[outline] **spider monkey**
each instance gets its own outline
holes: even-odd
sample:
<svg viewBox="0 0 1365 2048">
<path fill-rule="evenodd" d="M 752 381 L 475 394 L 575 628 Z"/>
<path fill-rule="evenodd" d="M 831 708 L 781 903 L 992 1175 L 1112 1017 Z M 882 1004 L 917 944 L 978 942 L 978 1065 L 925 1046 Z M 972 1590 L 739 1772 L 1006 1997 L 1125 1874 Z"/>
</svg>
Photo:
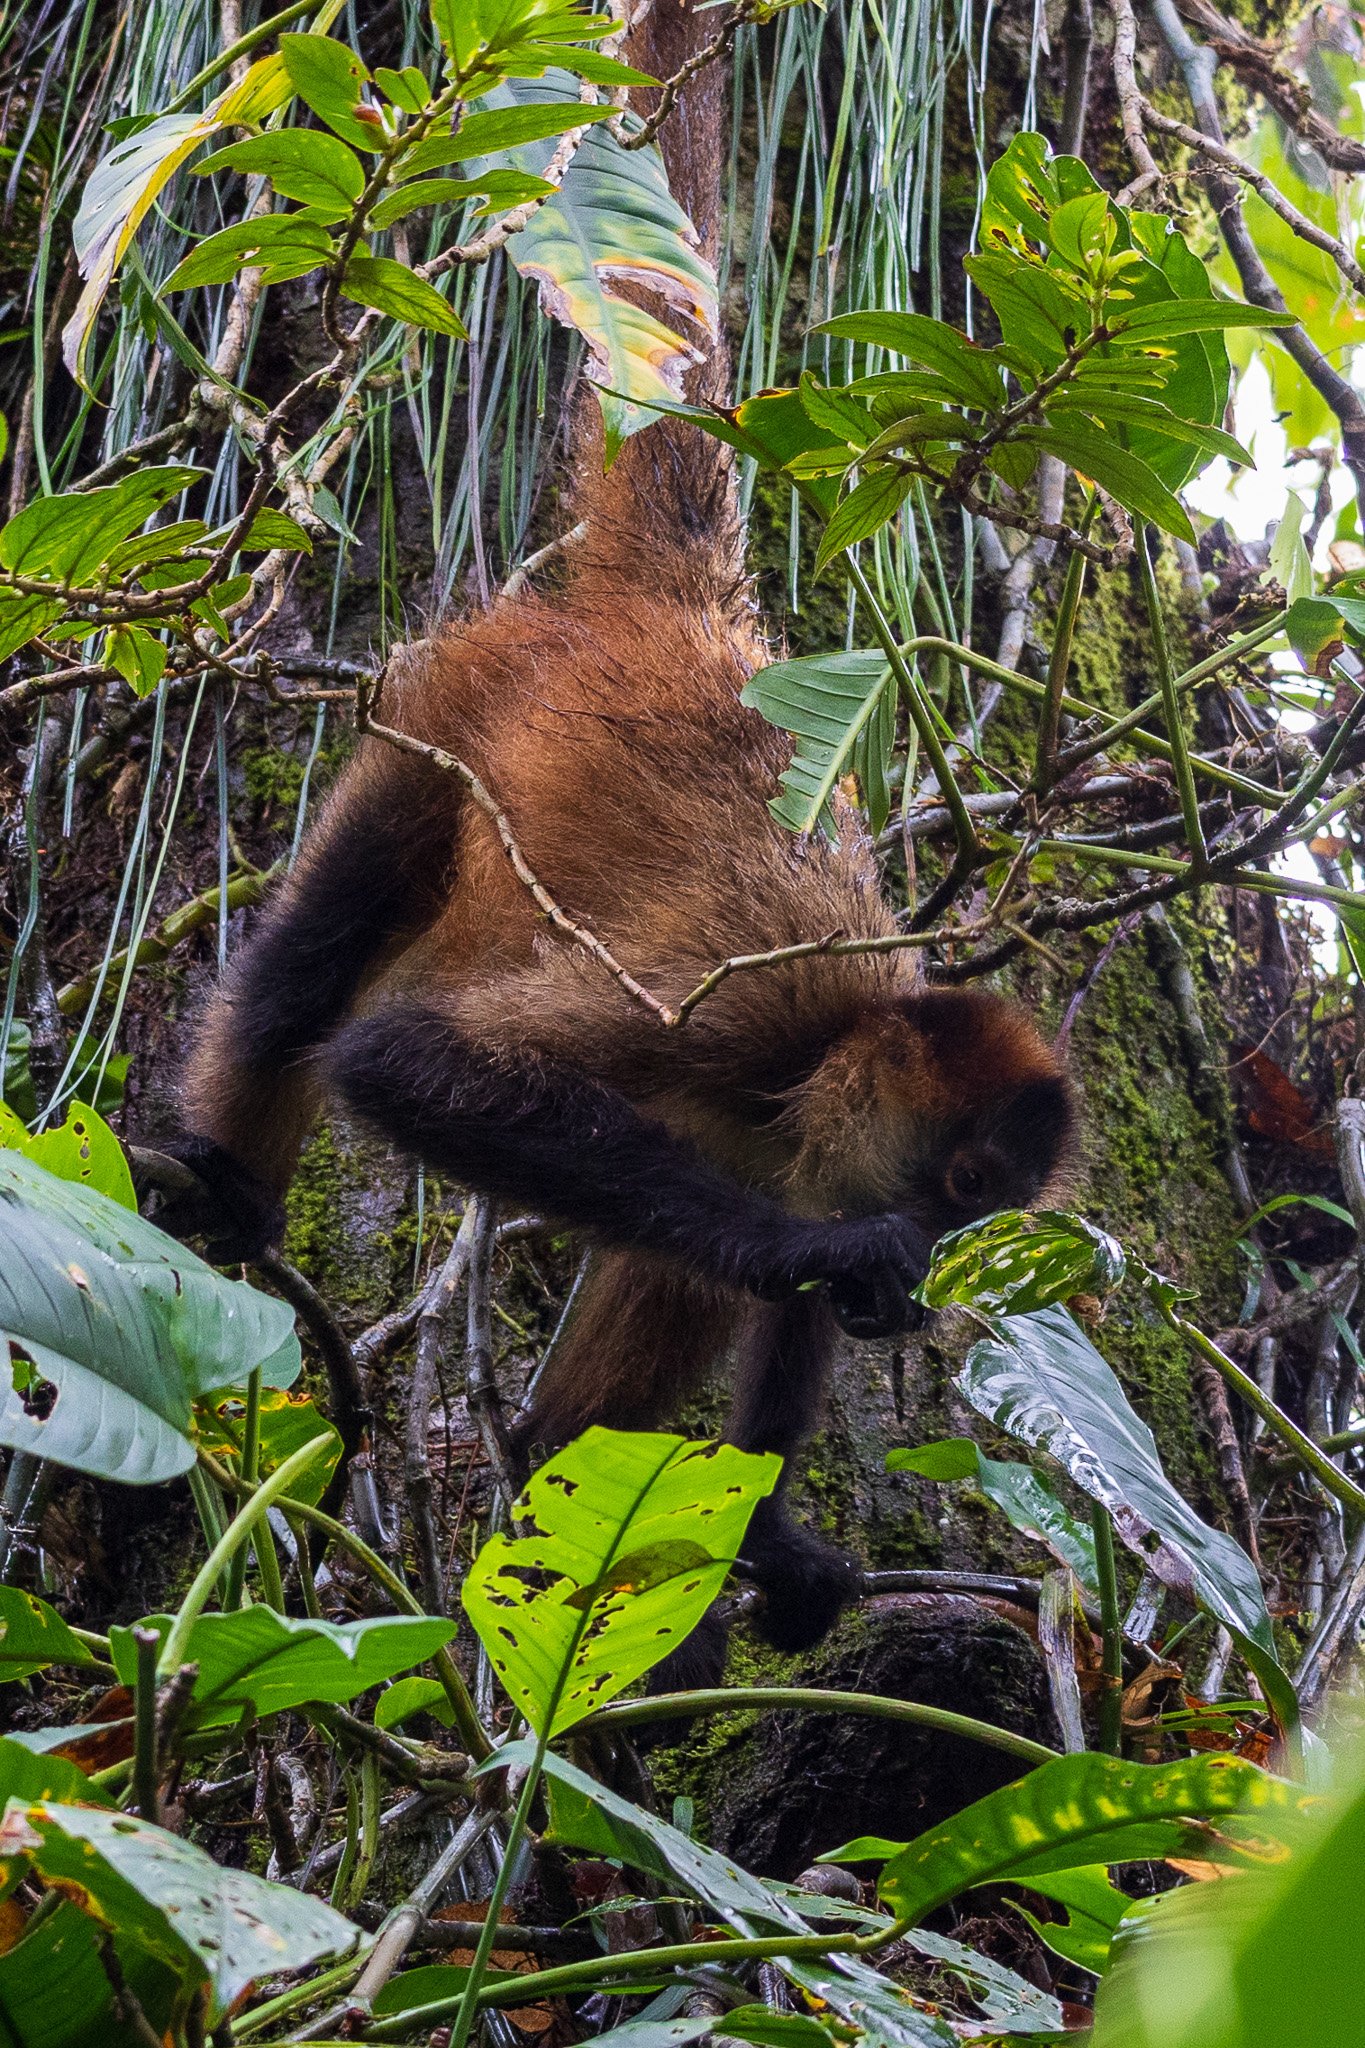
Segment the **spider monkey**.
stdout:
<svg viewBox="0 0 1365 2048">
<path fill-rule="evenodd" d="M 680 1029 L 668 1030 L 578 949 L 548 931 L 488 817 L 438 763 L 366 737 L 202 1022 L 184 1081 L 182 1150 L 209 1190 L 198 1221 L 220 1261 L 250 1258 L 278 1235 L 283 1196 L 320 1097 L 329 1093 L 393 1142 L 464 1185 L 559 1217 L 598 1246 L 526 1428 L 531 1441 L 563 1440 L 592 1424 L 651 1426 L 732 1346 L 739 1357 L 729 1437 L 743 1448 L 790 1454 L 814 1426 L 838 1328 L 864 1339 L 902 1331 L 937 1236 L 995 1209 L 1036 1200 L 1067 1153 L 1074 1103 L 1060 1064 L 1022 1011 L 991 993 L 924 986 L 911 951 L 816 957 L 731 975 Z M 718 961 L 824 936 L 891 937 L 870 845 L 843 815 L 837 842 L 793 837 L 767 810 L 790 746 L 739 694 L 766 654 L 746 591 L 729 458 L 693 426 L 667 420 L 630 439 L 604 483 L 600 458 L 581 461 L 572 508 L 585 524 L 553 595 L 525 589 L 410 649 L 390 666 L 381 716 L 414 738 L 460 756 L 494 794 L 534 874 L 645 986 L 673 1005 Z M 766 1591 L 764 1633 L 788 1651 L 818 1641 L 860 1584 L 855 1562 L 799 1527 L 774 1500 L 754 1517 L 744 1563 Z M 729 123 L 714 67 L 692 79 L 663 135 L 673 193 L 714 240 Z M 631 59 L 664 77 L 705 41 L 711 16 L 657 0 Z M 724 362 L 702 361 L 693 389 L 719 390 Z"/>
</svg>

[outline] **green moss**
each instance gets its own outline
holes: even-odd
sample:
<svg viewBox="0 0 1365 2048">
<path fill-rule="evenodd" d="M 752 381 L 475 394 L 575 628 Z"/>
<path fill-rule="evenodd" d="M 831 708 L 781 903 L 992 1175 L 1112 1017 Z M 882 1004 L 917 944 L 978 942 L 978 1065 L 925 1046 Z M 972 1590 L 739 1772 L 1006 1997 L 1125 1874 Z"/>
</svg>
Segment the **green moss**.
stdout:
<svg viewBox="0 0 1365 2048">
<path fill-rule="evenodd" d="M 286 1202 L 285 1256 L 307 1276 L 334 1308 L 378 1314 L 396 1294 L 410 1269 L 415 1241 L 415 1219 L 402 1205 L 402 1193 L 386 1189 L 372 1150 L 346 1150 L 331 1125 L 321 1125 L 306 1146 Z"/>
</svg>

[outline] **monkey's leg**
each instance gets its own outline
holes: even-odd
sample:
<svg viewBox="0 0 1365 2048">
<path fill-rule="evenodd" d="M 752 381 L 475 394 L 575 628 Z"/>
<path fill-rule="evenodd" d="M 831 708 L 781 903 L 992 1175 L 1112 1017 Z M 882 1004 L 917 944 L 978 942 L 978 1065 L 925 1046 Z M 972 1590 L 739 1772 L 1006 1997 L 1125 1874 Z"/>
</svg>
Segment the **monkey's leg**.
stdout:
<svg viewBox="0 0 1365 2048">
<path fill-rule="evenodd" d="M 534 1389 L 527 1416 L 516 1428 L 522 1443 L 561 1444 L 596 1423 L 623 1429 L 647 1429 L 676 1418 L 677 1407 L 728 1345 L 738 1319 L 742 1298 L 708 1283 L 679 1262 L 633 1251 L 595 1249 L 563 1330 Z"/>
<path fill-rule="evenodd" d="M 795 1217 L 769 1198 L 741 1185 L 635 1109 L 625 1096 L 561 1061 L 525 1054 L 491 1052 L 465 1039 L 440 1012 L 392 1003 L 344 1027 L 327 1048 L 326 1068 L 352 1108 L 428 1163 L 484 1192 L 539 1206 L 611 1243 L 682 1259 L 706 1279 L 780 1299 L 808 1282 L 858 1274 L 901 1295 L 925 1269 L 922 1238 L 911 1222 L 895 1215 L 825 1221 Z"/>
<path fill-rule="evenodd" d="M 744 1450 L 779 1452 L 785 1460 L 817 1426 L 837 1330 L 826 1301 L 820 1296 L 803 1293 L 785 1302 L 754 1304 L 747 1317 L 728 1436 Z M 765 1611 L 755 1626 L 777 1648 L 790 1653 L 811 1646 L 827 1633 L 842 1609 L 858 1596 L 863 1572 L 857 1561 L 792 1520 L 779 1494 L 760 1502 L 748 1528 L 740 1557 L 765 1594 Z M 789 1475 L 789 1463 L 784 1463 L 783 1484 Z"/>
<path fill-rule="evenodd" d="M 317 1087 L 312 1056 L 347 1010 L 377 959 L 396 942 L 419 931 L 435 912 L 446 884 L 459 808 L 458 791 L 437 767 L 369 741 L 329 802 L 293 871 L 239 955 L 204 1018 L 186 1073 L 181 1111 L 187 1136 L 176 1149 L 208 1185 L 208 1201 L 167 1217 L 169 1228 L 210 1229 L 218 1235 L 211 1253 L 223 1261 L 250 1257 L 272 1241 L 281 1225 L 280 1203 L 316 1107 Z"/>
</svg>

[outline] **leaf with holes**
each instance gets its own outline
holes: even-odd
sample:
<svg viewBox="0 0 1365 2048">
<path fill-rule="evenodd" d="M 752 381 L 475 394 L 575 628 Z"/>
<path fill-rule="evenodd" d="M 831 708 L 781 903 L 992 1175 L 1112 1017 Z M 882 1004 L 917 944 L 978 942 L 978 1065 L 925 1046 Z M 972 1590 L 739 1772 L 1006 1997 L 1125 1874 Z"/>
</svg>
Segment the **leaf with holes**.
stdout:
<svg viewBox="0 0 1365 2048">
<path fill-rule="evenodd" d="M 230 86 L 200 113 L 165 114 L 117 141 L 97 165 L 85 186 L 73 229 L 73 244 L 84 288 L 62 335 L 63 358 L 69 371 L 83 385 L 89 343 L 101 305 L 141 223 L 174 174 L 199 145 L 226 127 L 259 123 L 288 102 L 292 88 L 279 55 L 255 61 L 240 81 Z"/>
<path fill-rule="evenodd" d="M 130 1169 L 118 1138 L 100 1116 L 86 1104 L 72 1100 L 61 1126 L 31 1135 L 13 1112 L 0 1103 L 0 1148 L 16 1150 L 56 1177 L 86 1186 L 135 1212 L 137 1207 Z"/>
<path fill-rule="evenodd" d="M 258 1477 L 265 1478 L 305 1445 L 326 1434 L 332 1439 L 327 1450 L 314 1457 L 290 1489 L 290 1499 L 314 1506 L 320 1502 L 343 1450 L 340 1434 L 309 1397 L 277 1388 L 262 1388 L 259 1405 Z M 216 1390 L 195 1404 L 194 1429 L 197 1444 L 217 1457 L 226 1454 L 240 1468 L 246 1400 L 240 1387 L 225 1391 Z"/>
<path fill-rule="evenodd" d="M 793 736 L 798 742 L 792 759 L 780 778 L 782 791 L 768 806 L 779 821 L 796 832 L 809 832 L 818 824 L 839 779 L 853 764 L 860 739 L 867 741 L 863 764 L 872 830 L 881 830 L 887 805 L 885 770 L 894 737 L 895 682 L 880 650 L 850 650 L 777 662 L 757 671 L 742 691 L 741 702 L 758 709 L 769 723 Z"/>
<path fill-rule="evenodd" d="M 121 1813 L 47 1802 L 28 1805 L 12 1798 L 0 1824 L 0 1867 L 13 1877 L 26 1870 L 63 1893 L 80 1911 L 114 1934 L 118 1946 L 146 1955 L 176 1975 L 186 1991 L 207 1987 L 209 2025 L 214 2027 L 249 1988 L 261 1979 L 349 1951 L 359 1938 L 357 1929 L 328 1906 L 296 1890 L 215 1864 L 202 1850 L 160 1828 Z"/>
<path fill-rule="evenodd" d="M 720 1589 L 737 1553 L 754 1506 L 775 1486 L 781 1460 L 675 1436 L 591 1428 L 535 1474 L 514 1513 L 530 1519 L 533 1533 L 513 1538 L 499 1533 L 483 1546 L 463 1584 L 462 1601 L 507 1692 L 538 1732 L 559 1735 L 659 1662 L 690 1633 Z"/>
<path fill-rule="evenodd" d="M 1025 1314 L 1081 1294 L 1106 1295 L 1122 1281 L 1126 1265 L 1122 1248 L 1109 1234 L 1082 1218 L 1066 1212 L 1006 1210 L 943 1237 L 937 1242 L 930 1270 L 919 1291 L 924 1305 L 937 1310 L 953 1305 L 971 1306 L 987 1314 Z"/>
<path fill-rule="evenodd" d="M 197 1395 L 240 1382 L 259 1365 L 265 1385 L 288 1385 L 300 1370 L 292 1310 L 240 1281 L 227 1280 L 170 1237 L 106 1196 L 55 1176 L 15 1151 L 0 1152 L 0 1339 L 9 1342 L 10 1374 L 0 1406 L 0 1442 L 106 1478 L 142 1483 L 169 1478 L 194 1464 L 190 1414 Z"/>
<path fill-rule="evenodd" d="M 626 153 L 605 128 L 593 127 L 583 138 L 557 193 L 536 210 L 506 247 L 519 272 L 538 283 L 542 311 L 581 334 L 588 347 L 588 375 L 599 388 L 609 459 L 623 439 L 651 423 L 650 402 L 680 400 L 684 372 L 717 337 L 717 288 L 713 269 L 698 252 L 695 230 L 670 193 L 661 158 L 654 146 Z M 578 84 L 567 72 L 555 68 L 531 85 L 511 80 L 484 96 L 489 108 L 530 100 L 578 101 Z M 543 173 L 556 144 L 545 140 L 511 151 L 516 166 L 536 176 Z M 683 334 L 637 301 L 641 290 L 688 330 Z"/>
</svg>

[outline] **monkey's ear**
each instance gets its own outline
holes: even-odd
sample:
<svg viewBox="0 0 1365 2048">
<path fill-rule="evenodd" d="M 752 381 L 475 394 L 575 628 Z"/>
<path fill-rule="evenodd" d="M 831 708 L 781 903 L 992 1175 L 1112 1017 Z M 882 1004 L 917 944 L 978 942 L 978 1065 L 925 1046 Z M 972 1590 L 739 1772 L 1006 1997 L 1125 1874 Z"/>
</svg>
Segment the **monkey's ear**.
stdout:
<svg viewBox="0 0 1365 2048">
<path fill-rule="evenodd" d="M 1044 1182 L 1064 1162 L 1076 1139 L 1077 1111 L 1074 1091 L 1064 1074 L 1041 1075 L 1025 1083 L 1006 1099 L 993 1123 L 993 1135 L 1011 1157 L 1027 1161 Z"/>
</svg>

